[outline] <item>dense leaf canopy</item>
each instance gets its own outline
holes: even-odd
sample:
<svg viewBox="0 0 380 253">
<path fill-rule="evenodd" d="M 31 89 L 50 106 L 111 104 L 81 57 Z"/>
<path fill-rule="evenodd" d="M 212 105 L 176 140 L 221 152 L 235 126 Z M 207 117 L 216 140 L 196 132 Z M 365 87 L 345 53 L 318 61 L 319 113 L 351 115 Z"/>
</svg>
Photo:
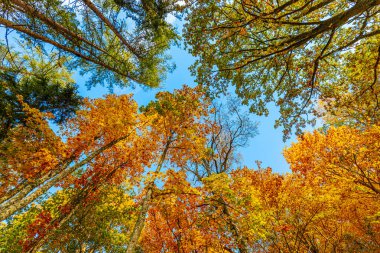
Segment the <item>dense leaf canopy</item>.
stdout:
<svg viewBox="0 0 380 253">
<path fill-rule="evenodd" d="M 151 87 L 157 87 L 164 76 L 169 67 L 164 52 L 177 36 L 172 26 L 164 20 L 167 14 L 180 10 L 175 1 L 171 1 L 163 3 L 147 1 L 143 1 L 132 4 L 121 1 L 108 1 L 70 0 L 66 1 L 58 0 L 29 1 L 19 0 L 7 0 L 0 3 L 1 10 L 0 23 L 9 29 L 18 31 L 24 40 L 31 40 L 44 45 L 49 44 L 53 46 L 63 54 L 68 54 L 75 57 L 70 63 L 71 67 L 80 66 L 83 73 L 91 72 L 92 77 L 88 85 L 94 85 L 98 83 L 106 84 L 110 86 L 117 84 L 124 86 L 131 83 L 136 83 Z"/>
<path fill-rule="evenodd" d="M 198 78 L 198 82 L 204 83 L 218 91 L 226 91 L 230 82 L 234 85 L 236 93 L 243 98 L 243 102 L 250 105 L 251 111 L 259 115 L 268 114 L 267 104 L 273 101 L 280 107 L 281 116 L 275 125 L 284 127 L 284 133 L 287 138 L 294 127 L 299 133 L 304 124 L 313 122 L 313 117 L 300 117 L 310 113 L 317 114 L 315 101 L 321 99 L 326 103 L 329 111 L 336 113 L 337 107 L 344 110 L 343 114 L 358 114 L 357 104 L 364 103 L 368 104 L 367 116 L 378 119 L 378 102 L 379 84 L 378 77 L 380 53 L 379 6 L 380 0 L 364 0 L 352 1 L 344 0 L 260 1 L 250 0 L 216 1 L 200 0 L 191 7 L 186 26 L 185 35 L 191 53 L 199 58 L 193 66 L 193 72 Z"/>
<path fill-rule="evenodd" d="M 63 66 L 66 58 L 59 58 L 54 54 L 50 54 L 49 57 L 45 57 L 40 53 L 36 55 L 22 55 L 19 53 L 8 51 L 5 45 L 0 45 L 0 53 L 3 61 L 0 65 L 0 139 L 4 139 L 9 130 L 19 124 L 25 124 L 26 118 L 25 114 L 22 109 L 21 99 L 30 106 L 44 112 L 52 113 L 54 117 L 54 122 L 61 123 L 73 116 L 75 112 L 79 107 L 82 98 L 78 94 L 76 85 L 71 77 L 71 73 Z"/>
<path fill-rule="evenodd" d="M 367 253 L 380 252 L 380 111 L 378 98 L 380 90 L 378 75 L 380 58 L 379 22 L 380 0 L 265 0 L 214 0 L 181 1 L 171 0 L 41 0 L 5 0 L 0 3 L 0 24 L 5 27 L 5 39 L 0 50 L 0 252 L 25 253 L 57 252 L 62 253 L 155 253 L 159 252 L 198 253 L 309 253 L 332 252 Z M 179 35 L 167 21 L 168 15 L 179 15 L 187 10 L 184 38 L 191 53 L 198 57 L 192 69 L 200 84 L 157 93 L 155 99 L 139 106 L 132 94 L 106 94 L 100 99 L 80 98 L 72 76 L 77 69 L 90 74 L 89 84 L 128 85 L 139 83 L 147 87 L 158 87 L 168 68 L 165 51 Z M 258 127 L 241 103 L 249 104 L 251 112 L 267 115 L 269 102 L 276 102 L 282 114 L 276 125 L 283 125 L 286 139 L 294 128 L 300 133 L 302 127 L 316 119 L 322 120 L 323 126 L 313 131 L 299 134 L 296 141 L 282 151 L 290 167 L 289 173 L 277 174 L 257 160 L 255 169 L 243 165 L 240 152 L 258 132 Z M 213 99 L 222 92 L 230 91 L 231 83 L 240 98 Z"/>
</svg>

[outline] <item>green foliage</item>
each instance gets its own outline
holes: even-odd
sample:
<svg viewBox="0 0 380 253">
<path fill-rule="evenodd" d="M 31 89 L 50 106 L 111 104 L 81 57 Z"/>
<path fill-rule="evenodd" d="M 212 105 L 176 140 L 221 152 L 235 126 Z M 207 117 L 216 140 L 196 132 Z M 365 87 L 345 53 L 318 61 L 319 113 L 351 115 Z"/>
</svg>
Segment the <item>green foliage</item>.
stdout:
<svg viewBox="0 0 380 253">
<path fill-rule="evenodd" d="M 131 190 L 124 186 L 107 186 L 100 194 L 95 203 L 87 203 L 62 227 L 55 230 L 54 234 L 42 249 L 45 252 L 76 252 L 79 250 L 88 250 L 112 252 L 125 252 L 126 243 L 128 236 L 129 226 L 133 223 L 134 205 L 131 195 Z M 1 233 L 0 240 L 0 252 L 23 252 L 28 244 L 34 237 L 33 231 L 43 232 L 39 228 L 43 227 L 44 223 L 38 223 L 38 227 L 35 227 L 37 221 L 42 213 L 48 213 L 52 219 L 56 218 L 64 211 L 70 200 L 75 195 L 77 190 L 71 189 L 66 189 L 58 191 L 40 205 L 34 205 L 28 210 L 20 214 L 15 216 L 6 223 L 1 223 L 0 228 Z"/>
<path fill-rule="evenodd" d="M 55 123 L 62 123 L 66 120 L 74 115 L 75 111 L 79 108 L 82 98 L 78 94 L 76 85 L 71 77 L 71 73 L 62 65 L 65 63 L 65 58 L 61 58 L 56 54 L 52 54 L 48 57 L 44 57 L 41 51 L 37 51 L 37 54 L 29 55 L 22 55 L 8 52 L 4 45 L 0 45 L 0 53 L 4 59 L 0 67 L 0 122 L 1 128 L 0 135 L 0 139 L 4 138 L 9 130 L 18 124 L 25 124 L 25 115 L 22 110 L 22 105 L 19 100 L 18 96 L 22 96 L 23 101 L 32 107 L 38 109 L 43 112 L 48 112 L 53 114 Z"/>
<path fill-rule="evenodd" d="M 151 1 L 143 1 L 130 6 L 122 1 L 106 1 L 102 0 L 94 1 L 87 0 L 73 1 L 52 0 L 34 1 L 13 0 L 1 3 L 0 7 L 3 11 L 0 17 L 0 23 L 10 29 L 18 30 L 20 37 L 26 41 L 38 44 L 46 49 L 50 49 L 49 44 L 58 49 L 62 55 L 73 55 L 69 62 L 70 68 L 79 68 L 82 74 L 91 74 L 87 86 L 93 86 L 100 83 L 106 85 L 111 88 L 115 85 L 125 86 L 139 84 L 149 87 L 157 87 L 165 76 L 166 72 L 173 68 L 167 63 L 168 58 L 164 53 L 178 37 L 173 26 L 165 21 L 166 16 L 181 11 L 177 6 L 176 1 L 163 3 Z"/>
<path fill-rule="evenodd" d="M 103 252 L 125 252 L 126 245 L 128 238 L 130 227 L 134 219 L 134 203 L 131 195 L 131 190 L 124 186 L 108 186 L 103 189 L 95 201 L 87 203 L 63 226 L 55 231 L 54 235 L 46 244 L 43 249 L 49 252 L 55 252 L 62 250 L 65 252 L 74 252 L 80 250 Z M 45 205 L 50 210 L 58 209 L 57 207 L 64 207 L 66 198 L 66 203 L 75 192 L 64 191 L 60 191 L 47 201 Z M 54 212 L 59 214 L 59 209 Z"/>
<path fill-rule="evenodd" d="M 288 1 L 256 1 L 252 0 L 236 1 L 224 0 L 220 1 L 199 1 L 191 7 L 185 30 L 185 37 L 191 53 L 199 58 L 192 67 L 192 73 L 197 76 L 197 81 L 210 87 L 212 91 L 225 92 L 231 82 L 235 88 L 235 92 L 242 98 L 244 103 L 250 105 L 251 111 L 259 115 L 268 115 L 267 103 L 274 102 L 280 109 L 281 116 L 275 125 L 284 127 L 284 136 L 288 138 L 293 128 L 298 132 L 309 123 L 313 123 L 318 112 L 315 106 L 316 100 L 332 101 L 334 105 L 348 107 L 353 100 L 357 104 L 376 100 L 369 108 L 377 118 L 379 86 L 377 73 L 379 68 L 379 1 L 354 1 L 342 0 L 334 1 L 316 0 Z"/>
</svg>

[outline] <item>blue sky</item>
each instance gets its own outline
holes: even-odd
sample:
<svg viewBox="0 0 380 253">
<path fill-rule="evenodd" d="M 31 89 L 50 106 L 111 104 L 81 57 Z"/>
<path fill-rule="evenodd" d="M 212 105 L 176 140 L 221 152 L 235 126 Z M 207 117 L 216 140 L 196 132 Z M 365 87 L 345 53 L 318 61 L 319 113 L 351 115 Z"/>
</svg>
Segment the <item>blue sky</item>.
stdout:
<svg viewBox="0 0 380 253">
<path fill-rule="evenodd" d="M 268 117 L 260 117 L 252 115 L 252 120 L 259 123 L 258 128 L 259 134 L 253 138 L 245 148 L 241 149 L 241 156 L 242 158 L 241 165 L 245 165 L 251 168 L 256 168 L 255 160 L 261 161 L 263 167 L 269 166 L 276 172 L 282 173 L 289 172 L 289 167 L 282 155 L 282 151 L 285 146 L 289 146 L 292 141 L 295 141 L 295 136 L 292 136 L 290 140 L 285 143 L 282 140 L 282 128 L 274 129 L 274 122 L 279 116 L 278 109 L 273 105 L 269 105 L 270 113 Z M 196 60 L 182 48 L 173 46 L 168 53 L 172 56 L 172 60 L 176 65 L 176 69 L 167 75 L 167 79 L 162 83 L 161 88 L 145 90 L 140 87 L 136 87 L 135 89 L 114 87 L 114 94 L 120 94 L 133 93 L 135 99 L 139 105 L 147 104 L 151 100 L 153 100 L 156 93 L 163 90 L 171 91 L 174 89 L 179 88 L 184 84 L 192 86 L 196 85 L 193 78 L 187 68 Z M 79 75 L 73 76 L 79 85 L 80 95 L 93 98 L 100 97 L 109 92 L 107 88 L 98 86 L 89 90 L 84 84 L 85 82 L 84 78 Z"/>
</svg>

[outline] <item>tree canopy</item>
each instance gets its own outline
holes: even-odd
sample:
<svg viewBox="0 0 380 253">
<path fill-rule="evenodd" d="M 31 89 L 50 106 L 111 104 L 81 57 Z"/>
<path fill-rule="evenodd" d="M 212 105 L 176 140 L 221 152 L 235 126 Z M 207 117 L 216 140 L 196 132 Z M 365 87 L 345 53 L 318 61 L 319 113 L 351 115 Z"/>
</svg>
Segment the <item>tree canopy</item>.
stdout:
<svg viewBox="0 0 380 253">
<path fill-rule="evenodd" d="M 92 77 L 88 83 L 92 85 L 100 83 L 110 86 L 115 85 L 141 84 L 150 87 L 157 87 L 170 66 L 168 66 L 164 52 L 177 37 L 173 26 L 166 22 L 165 18 L 168 13 L 174 13 L 182 9 L 173 1 L 144 1 L 133 3 L 126 1 L 103 1 L 77 0 L 59 1 L 46 0 L 40 1 L 6 0 L 0 4 L 1 11 L 0 24 L 11 30 L 16 30 L 23 39 L 46 46 L 50 45 L 56 48 L 60 53 L 72 56 L 71 67 L 79 67 L 83 73 L 92 72 Z"/>
<path fill-rule="evenodd" d="M 204 83 L 218 91 L 226 91 L 229 83 L 234 85 L 236 93 L 242 98 L 244 103 L 250 105 L 251 111 L 259 115 L 268 114 L 267 104 L 274 101 L 280 108 L 281 116 L 275 125 L 284 127 L 284 133 L 287 138 L 293 128 L 299 133 L 304 124 L 313 122 L 314 118 L 302 116 L 318 113 L 315 106 L 316 100 L 322 100 L 329 106 L 325 107 L 334 114 L 339 107 L 346 114 L 358 113 L 357 104 L 367 103 L 371 112 L 369 116 L 378 120 L 378 74 L 380 54 L 379 48 L 379 0 L 363 0 L 353 1 L 343 0 L 265 1 L 197 1 L 190 9 L 185 31 L 186 42 L 192 54 L 198 58 L 192 69 L 199 83 Z"/>
<path fill-rule="evenodd" d="M 5 138 L 10 129 L 17 125 L 26 123 L 26 116 L 22 109 L 21 99 L 31 107 L 39 110 L 43 112 L 47 112 L 52 114 L 56 123 L 62 123 L 74 115 L 81 102 L 82 98 L 77 91 L 77 87 L 74 81 L 71 77 L 71 73 L 64 66 L 65 58 L 61 58 L 53 53 L 46 57 L 40 51 L 36 54 L 25 54 L 15 51 L 10 52 L 5 45 L 0 45 L 0 53 L 3 60 L 0 64 L 0 124 L 1 128 L 0 133 L 0 140 Z"/>
<path fill-rule="evenodd" d="M 62 253 L 155 253 L 159 252 L 198 253 L 309 253 L 332 252 L 367 253 L 380 252 L 380 137 L 378 72 L 380 59 L 379 24 L 380 0 L 292 0 L 242 1 L 113 0 L 5 0 L 0 3 L 0 25 L 4 26 L 4 40 L 0 49 L 0 252 L 21 253 L 57 252 Z M 200 84 L 156 92 L 154 100 L 137 103 L 133 93 L 116 95 L 110 92 L 99 98 L 90 98 L 76 90 L 85 78 L 73 74 L 79 71 L 90 76 L 87 80 L 89 87 L 99 84 L 128 86 L 158 87 L 169 68 L 166 49 L 180 37 L 167 17 L 186 13 L 184 40 L 189 50 L 197 59 L 191 70 Z M 249 110 L 259 115 L 267 114 L 270 102 L 275 102 L 281 113 L 276 126 L 283 126 L 285 139 L 297 130 L 297 139 L 282 151 L 290 169 L 287 173 L 279 173 L 257 161 L 255 165 L 246 166 L 240 153 L 258 133 L 259 123 L 253 121 Z M 322 126 L 309 132 L 301 132 L 302 128 L 317 119 L 323 122 Z M 238 97 L 217 97 L 234 86 Z"/>
</svg>

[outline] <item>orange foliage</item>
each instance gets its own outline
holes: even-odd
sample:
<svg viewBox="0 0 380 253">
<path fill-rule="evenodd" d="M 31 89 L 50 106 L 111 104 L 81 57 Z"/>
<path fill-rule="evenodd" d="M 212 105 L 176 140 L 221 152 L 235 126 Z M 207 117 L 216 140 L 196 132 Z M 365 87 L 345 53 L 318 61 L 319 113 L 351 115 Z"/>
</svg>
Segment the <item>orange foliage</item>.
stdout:
<svg viewBox="0 0 380 253">
<path fill-rule="evenodd" d="M 38 178 L 52 170 L 57 170 L 60 162 L 64 161 L 67 157 L 68 152 L 66 146 L 52 130 L 45 119 L 50 116 L 35 109 L 30 107 L 22 101 L 22 97 L 19 98 L 26 116 L 25 125 L 19 125 L 11 130 L 8 137 L 0 143 L 0 164 L 1 168 L 0 187 L 0 196 L 2 196 L 11 190 L 26 182 L 32 183 Z"/>
<path fill-rule="evenodd" d="M 61 129 L 62 141 L 49 127 L 42 113 L 24 105 L 24 110 L 29 117 L 25 126 L 19 126 L 12 130 L 9 139 L 1 144 L 3 171 L 0 193 L 5 195 L 38 180 L 45 175 L 53 175 L 55 182 L 70 193 L 68 197 L 39 210 L 26 227 L 26 238 L 22 240 L 24 251 L 35 251 L 54 237 L 54 231 L 59 229 L 82 208 L 90 210 L 107 197 L 106 186 L 128 183 L 133 188 L 140 190 L 139 194 L 128 202 L 130 218 L 125 226 L 130 237 L 138 240 L 124 239 L 127 248 L 132 241 L 135 250 L 137 241 L 144 252 L 353 252 L 377 252 L 380 248 L 379 202 L 380 128 L 377 124 L 361 130 L 348 127 L 331 128 L 325 133 L 316 131 L 299 137 L 298 141 L 283 152 L 293 172 L 285 175 L 278 175 L 269 168 L 253 170 L 246 167 L 234 170 L 208 171 L 207 178 L 198 173 L 196 184 L 189 183 L 187 165 L 207 164 L 211 150 L 206 144 L 216 127 L 209 120 L 210 105 L 200 87 L 193 88 L 185 87 L 172 93 L 162 92 L 157 94 L 157 100 L 138 110 L 137 105 L 130 95 L 117 96 L 110 95 L 102 99 L 86 100 L 82 109 Z M 5 210 L 14 203 L 6 199 L 0 207 Z M 11 195 L 10 200 L 17 200 L 17 194 Z M 117 208 L 117 204 L 111 201 L 110 206 Z M 158 184 L 158 179 L 162 180 L 163 185 Z"/>
</svg>

